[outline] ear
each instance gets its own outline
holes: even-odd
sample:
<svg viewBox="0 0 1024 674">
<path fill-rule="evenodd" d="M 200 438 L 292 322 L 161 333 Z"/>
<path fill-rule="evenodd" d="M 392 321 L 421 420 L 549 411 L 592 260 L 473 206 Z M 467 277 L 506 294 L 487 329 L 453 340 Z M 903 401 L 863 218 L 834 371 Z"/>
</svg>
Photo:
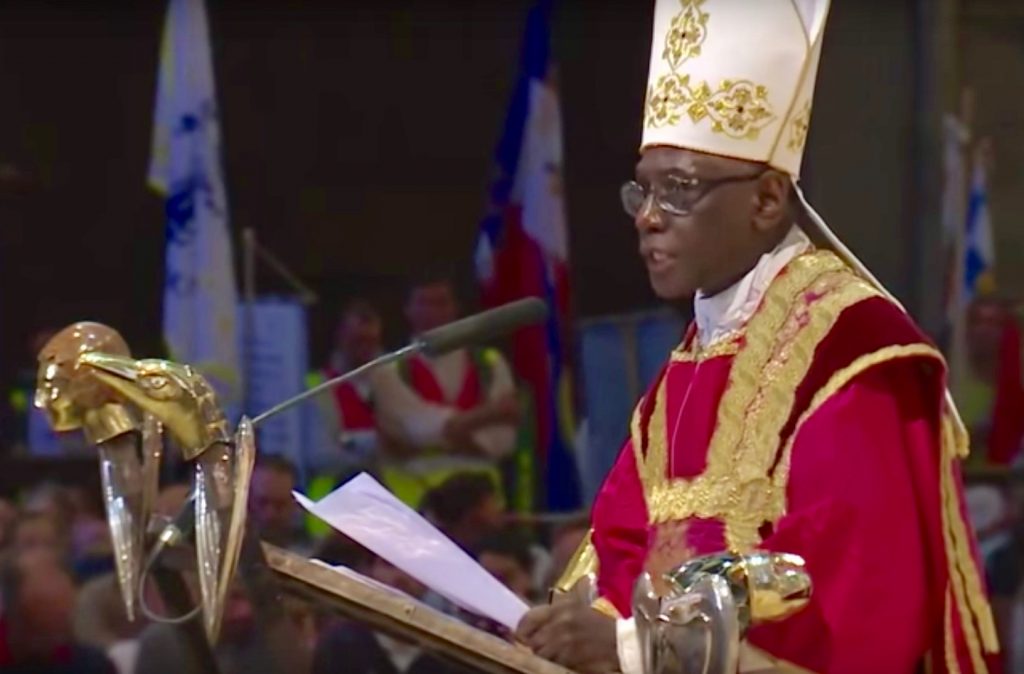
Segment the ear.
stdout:
<svg viewBox="0 0 1024 674">
<path fill-rule="evenodd" d="M 766 232 L 773 230 L 783 225 L 787 226 L 791 223 L 785 222 L 789 217 L 789 194 L 791 187 L 789 177 L 781 172 L 773 170 L 767 170 L 758 180 L 756 188 L 753 221 L 754 228 L 759 231 Z"/>
</svg>

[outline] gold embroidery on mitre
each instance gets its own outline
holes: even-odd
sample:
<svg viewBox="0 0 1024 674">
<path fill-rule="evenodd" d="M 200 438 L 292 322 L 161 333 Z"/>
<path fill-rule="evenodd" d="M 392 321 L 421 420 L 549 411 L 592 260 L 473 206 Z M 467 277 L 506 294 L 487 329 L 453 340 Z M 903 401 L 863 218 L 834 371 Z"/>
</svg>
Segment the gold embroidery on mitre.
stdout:
<svg viewBox="0 0 1024 674">
<path fill-rule="evenodd" d="M 795 116 L 790 125 L 790 132 L 787 144 L 787 147 L 791 152 L 798 153 L 802 150 L 805 144 L 809 130 L 811 110 L 811 101 L 807 100 L 804 104 L 800 112 Z"/>
<path fill-rule="evenodd" d="M 784 504 L 784 495 L 775 494 L 769 473 L 779 448 L 781 431 L 791 414 L 798 385 L 806 377 L 815 349 L 831 330 L 842 311 L 879 293 L 852 273 L 834 253 L 823 251 L 797 257 L 769 289 L 762 306 L 748 324 L 745 343 L 731 366 L 728 387 L 719 405 L 715 431 L 709 445 L 705 472 L 693 479 L 668 479 L 667 436 L 649 432 L 649 450 L 642 471 L 650 521 L 656 523 L 693 517 L 721 520 L 725 526 L 726 543 L 733 552 L 747 552 L 760 542 L 759 529 L 764 523 L 774 521 Z"/>
<path fill-rule="evenodd" d="M 659 77 L 656 83 L 648 87 L 645 104 L 645 127 L 674 126 L 680 122 L 684 111 L 695 124 L 709 117 L 712 121 L 711 128 L 714 133 L 721 133 L 735 139 L 756 139 L 761 129 L 776 118 L 767 99 L 767 87 L 745 80 L 724 80 L 718 89 L 712 90 L 706 82 L 691 84 L 690 75 L 680 72 L 680 67 L 690 59 L 701 55 L 701 46 L 706 39 L 709 14 L 700 9 L 705 0 L 680 0 L 681 10 L 672 20 L 665 38 L 662 59 L 667 63 L 671 73 Z"/>
<path fill-rule="evenodd" d="M 767 100 L 767 88 L 745 80 L 732 82 L 727 80 L 721 86 L 708 100 L 706 107 L 708 114 L 713 120 L 713 130 L 738 139 L 743 138 L 756 139 L 760 129 L 774 118 Z"/>
<path fill-rule="evenodd" d="M 687 60 L 700 55 L 701 46 L 707 36 L 707 27 L 708 13 L 701 11 L 700 7 L 704 4 L 705 0 L 681 0 L 682 11 L 673 18 L 666 39 L 662 56 L 671 66 L 674 71 Z"/>
</svg>

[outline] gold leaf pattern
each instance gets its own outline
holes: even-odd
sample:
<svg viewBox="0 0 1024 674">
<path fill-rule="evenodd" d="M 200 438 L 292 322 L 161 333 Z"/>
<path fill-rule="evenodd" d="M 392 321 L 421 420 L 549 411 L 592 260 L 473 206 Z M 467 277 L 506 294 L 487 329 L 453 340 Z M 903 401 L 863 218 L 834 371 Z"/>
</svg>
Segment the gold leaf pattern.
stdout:
<svg viewBox="0 0 1024 674">
<path fill-rule="evenodd" d="M 679 76 L 673 74 L 660 77 L 656 85 L 648 88 L 647 101 L 648 126 L 672 126 L 680 121 L 679 111 L 693 98 L 688 86 L 688 76 Z"/>
<path fill-rule="evenodd" d="M 682 11 L 672 19 L 671 25 L 665 41 L 662 57 L 669 63 L 674 72 L 687 60 L 700 54 L 702 44 L 706 38 L 708 14 L 700 9 L 706 0 L 682 0 Z"/>
<path fill-rule="evenodd" d="M 746 80 L 724 81 L 718 89 L 713 89 L 704 81 L 691 85 L 690 76 L 679 71 L 682 65 L 701 54 L 701 46 L 707 37 L 709 14 L 700 9 L 706 0 L 680 0 L 681 10 L 673 19 L 666 35 L 662 56 L 672 73 L 659 77 L 655 85 L 648 87 L 645 106 L 645 126 L 651 128 L 673 126 L 681 122 L 683 109 L 695 125 L 710 117 L 712 131 L 737 139 L 755 140 L 762 129 L 776 118 L 767 98 L 767 87 Z"/>
<path fill-rule="evenodd" d="M 765 87 L 744 80 L 735 82 L 725 81 L 720 88 L 709 97 L 706 104 L 707 111 L 716 124 L 716 129 L 730 137 L 740 139 L 744 138 L 755 140 L 762 128 L 774 118 L 767 101 L 767 91 Z"/>
<path fill-rule="evenodd" d="M 758 530 L 764 523 L 774 521 L 784 511 L 785 493 L 774 488 L 769 472 L 779 449 L 781 430 L 791 414 L 796 388 L 809 369 L 814 351 L 845 309 L 870 297 L 878 296 L 878 291 L 854 275 L 837 256 L 823 250 L 797 257 L 769 290 L 760 309 L 751 320 L 745 332 L 743 345 L 730 368 L 729 384 L 719 406 L 715 430 L 708 448 L 706 470 L 693 479 L 669 478 L 664 381 L 655 393 L 655 403 L 648 430 L 649 445 L 645 456 L 642 452 L 639 411 L 633 421 L 634 447 L 652 524 L 695 517 L 720 519 L 724 524 L 727 544 L 734 552 L 747 552 L 760 542 Z"/>
<path fill-rule="evenodd" d="M 742 330 L 736 330 L 730 332 L 706 346 L 701 346 L 696 336 L 690 341 L 689 345 L 674 350 L 671 355 L 671 362 L 701 362 L 719 357 L 734 355 L 739 352 L 741 344 Z"/>
<path fill-rule="evenodd" d="M 790 125 L 790 132 L 786 147 L 791 151 L 795 153 L 801 152 L 806 142 L 809 129 L 811 110 L 811 101 L 808 99 L 802 107 L 800 112 L 794 117 Z"/>
</svg>

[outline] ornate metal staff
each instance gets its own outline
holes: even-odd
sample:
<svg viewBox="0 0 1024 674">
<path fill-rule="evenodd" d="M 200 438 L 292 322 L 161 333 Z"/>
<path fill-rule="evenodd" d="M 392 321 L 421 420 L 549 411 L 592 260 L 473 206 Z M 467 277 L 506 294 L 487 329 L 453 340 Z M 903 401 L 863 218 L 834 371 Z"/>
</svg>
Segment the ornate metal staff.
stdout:
<svg viewBox="0 0 1024 674">
<path fill-rule="evenodd" d="M 747 555 L 721 554 L 695 558 L 663 576 L 669 590 L 660 596 L 650 575 L 644 574 L 635 587 L 633 607 L 643 657 L 645 674 L 677 674 L 684 672 L 707 674 L 735 674 L 738 666 L 740 641 L 751 625 L 785 619 L 802 609 L 809 601 L 812 585 L 803 560 L 794 554 L 760 552 Z"/>
</svg>

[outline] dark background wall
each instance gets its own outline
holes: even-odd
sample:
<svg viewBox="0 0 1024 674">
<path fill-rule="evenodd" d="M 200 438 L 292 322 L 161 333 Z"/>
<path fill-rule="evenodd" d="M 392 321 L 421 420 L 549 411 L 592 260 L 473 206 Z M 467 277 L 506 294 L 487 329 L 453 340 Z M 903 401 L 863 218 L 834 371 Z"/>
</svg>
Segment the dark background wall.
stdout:
<svg viewBox="0 0 1024 674">
<path fill-rule="evenodd" d="M 315 351 L 323 351 L 330 322 L 343 297 L 366 294 L 386 308 L 392 341 L 401 335 L 400 306 L 404 278 L 426 266 L 454 268 L 469 296 L 472 290 L 471 249 L 517 59 L 527 0 L 468 3 L 415 2 L 329 3 L 220 1 L 209 3 L 233 227 L 252 227 L 262 242 L 320 292 L 323 302 L 312 312 Z M 0 171 L 9 173 L 0 197 L 0 377 L 29 359 L 27 338 L 36 329 L 87 317 L 112 323 L 144 354 L 158 351 L 163 248 L 161 203 L 144 187 L 163 2 L 108 5 L 10 1 L 0 5 Z M 915 277 L 915 99 L 915 32 L 919 3 L 908 0 L 835 1 L 823 59 L 805 175 L 811 197 L 821 212 L 894 290 L 917 307 L 934 294 Z M 627 311 L 654 305 L 616 192 L 636 161 L 653 3 L 565 1 L 557 9 L 554 29 L 563 101 L 569 217 L 577 308 L 581 317 Z M 261 271 L 260 289 L 282 291 L 279 281 Z"/>
</svg>

